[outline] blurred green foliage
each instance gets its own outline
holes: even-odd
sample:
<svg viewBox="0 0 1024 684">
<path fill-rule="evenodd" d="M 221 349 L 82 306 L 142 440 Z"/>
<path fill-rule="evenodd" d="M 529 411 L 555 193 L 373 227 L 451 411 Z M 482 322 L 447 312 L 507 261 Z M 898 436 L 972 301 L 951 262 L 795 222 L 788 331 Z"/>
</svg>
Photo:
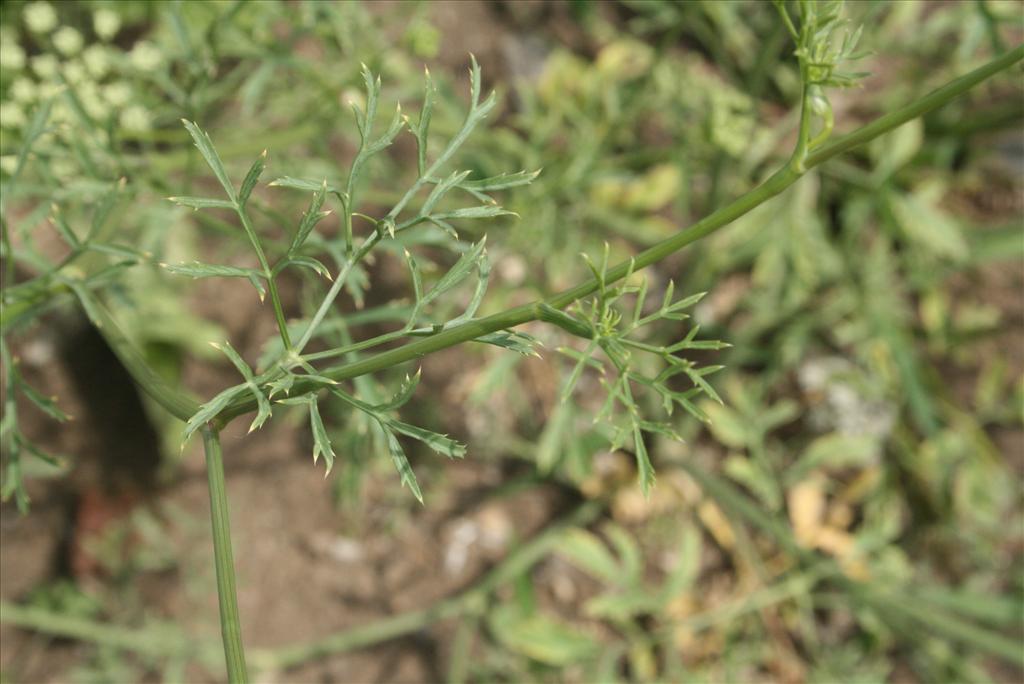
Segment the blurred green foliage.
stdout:
<svg viewBox="0 0 1024 684">
<path fill-rule="evenodd" d="M 637 492 L 631 456 L 608 450 L 597 378 L 582 377 L 578 399 L 561 403 L 526 384 L 531 363 L 564 380 L 574 365 L 546 351 L 544 361 L 474 352 L 463 411 L 469 446 L 487 441 L 478 458 L 526 460 L 539 474 L 607 505 L 602 525 L 566 530 L 554 559 L 585 578 L 586 596 L 573 602 L 546 595 L 529 568 L 466 624 L 484 626 L 451 656 L 453 677 L 479 681 L 883 681 L 911 674 L 919 681 L 987 681 L 1019 676 L 1024 593 L 1019 448 L 1024 412 L 1018 289 L 988 290 L 1006 272 L 1020 285 L 1021 79 L 1007 76 L 808 175 L 796 187 L 647 274 L 653 298 L 673 280 L 681 293 L 711 292 L 692 312 L 703 336 L 732 344 L 713 359 L 727 367 L 712 379 L 725 404 L 702 403 L 709 426 L 683 412 L 670 420 L 686 444 L 656 434 L 641 442 L 659 472 L 650 500 Z M 373 8 L 359 3 L 5 2 L 0 19 L 0 171 L 3 183 L 4 335 L 31 334 L 30 317 L 70 302 L 59 279 L 24 281 L 47 274 L 81 235 L 39 229 L 54 203 L 68 226 L 90 226 L 93 248 L 75 264 L 156 366 L 175 377 L 189 353 L 218 362 L 205 345 L 226 333 L 189 307 L 189 286 L 155 266 L 211 253 L 224 264 L 241 251 L 244 237 L 228 215 L 188 211 L 163 197 L 194 194 L 209 175 L 178 120 L 199 121 L 215 140 L 231 176 L 238 179 L 264 148 L 277 176 L 321 177 L 338 186 L 359 142 L 348 104 L 363 97 L 360 61 L 382 76 L 385 100 L 419 103 L 425 60 L 439 91 L 431 135 L 449 138 L 461 125 L 463 68 L 433 67 L 446 36 L 426 4 Z M 626 258 L 748 189 L 784 158 L 798 122 L 789 109 L 800 88 L 786 30 L 768 2 L 571 2 L 577 44 L 561 43 L 538 25 L 537 69 L 509 73 L 495 85 L 504 96 L 489 132 L 458 153 L 475 177 L 544 168 L 536 183 L 506 190 L 502 202 L 520 214 L 489 229 L 494 273 L 484 313 L 563 288 L 584 274 L 579 252 Z M 862 2 L 848 7 L 854 25 L 864 24 L 871 86 L 834 97 L 837 130 L 919 95 L 1019 40 L 1024 18 L 1019 4 L 984 1 L 947 4 Z M 367 468 L 387 467 L 388 442 L 368 413 L 335 408 L 323 415 L 336 448 L 352 455 L 336 468 L 339 499 L 355 507 Z M 327 319 L 333 343 L 351 344 L 353 328 L 402 322 L 408 302 L 368 290 L 369 273 L 354 272 L 344 313 Z M 400 146 L 368 166 L 364 202 L 391 207 L 417 176 L 412 146 Z M 258 190 L 251 205 L 271 244 L 287 248 L 285 226 L 306 209 L 295 193 Z M 29 598 L 35 607 L 95 619 L 102 611 L 59 585 Z M 81 681 L 130 677 L 120 649 L 103 646 Z M 383 403 L 391 390 L 361 377 L 353 385 L 364 402 Z M 16 431 L 14 411 L 5 407 L 5 434 L 31 452 L 39 449 Z M 569 335 L 530 329 L 549 349 L 576 344 Z M 421 399 L 406 408 L 440 424 L 446 412 Z M 669 323 L 648 342 L 669 345 L 686 331 Z M 327 288 L 321 283 L 298 303 L 308 316 Z M 419 265 L 431 275 L 446 272 L 440 258 Z M 8 369 L 8 397 L 23 390 Z M 440 230 L 419 239 L 429 247 L 440 242 Z"/>
</svg>

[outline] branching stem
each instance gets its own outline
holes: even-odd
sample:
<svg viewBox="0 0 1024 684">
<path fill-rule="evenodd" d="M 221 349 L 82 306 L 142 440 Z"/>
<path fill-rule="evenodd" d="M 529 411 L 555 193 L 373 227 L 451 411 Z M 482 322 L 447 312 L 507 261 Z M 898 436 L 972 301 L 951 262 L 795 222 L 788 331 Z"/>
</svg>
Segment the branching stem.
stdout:
<svg viewBox="0 0 1024 684">
<path fill-rule="evenodd" d="M 543 304 L 560 310 L 599 289 L 599 282 L 593 278 L 547 299 L 527 304 L 445 330 L 436 334 L 354 362 L 325 369 L 321 374 L 338 382 L 395 366 L 488 334 L 541 319 L 544 314 Z M 947 103 L 992 76 L 1024 59 L 1024 44 L 971 72 L 952 81 L 914 102 L 888 114 L 807 154 L 802 166 L 806 171 L 888 132 Z M 717 231 L 782 192 L 799 179 L 803 174 L 788 162 L 760 185 L 686 229 L 645 250 L 630 260 L 608 269 L 604 277 L 607 283 L 618 281 L 630 273 L 658 262 L 688 245 Z M 221 415 L 225 421 L 254 409 L 253 400 L 244 397 L 230 404 Z M 313 389 L 311 382 L 299 380 L 292 392 L 303 392 Z"/>
<path fill-rule="evenodd" d="M 544 313 L 542 304 L 561 309 L 597 290 L 600 283 L 592 279 L 542 301 L 534 302 L 483 318 L 474 320 L 370 357 L 324 370 L 322 374 L 339 381 L 382 370 L 487 334 L 541 319 Z M 808 152 L 804 164 L 805 170 L 813 168 L 946 104 L 992 76 L 1024 60 L 1024 45 L 1020 45 L 967 74 L 952 81 L 910 104 L 882 116 L 860 128 Z M 608 270 L 605 280 L 612 282 L 623 278 L 630 271 L 646 267 L 725 226 L 783 191 L 799 179 L 801 174 L 788 164 L 760 185 L 696 223 L 642 252 L 629 262 L 622 263 Z M 148 381 L 157 375 L 134 364 L 126 366 L 143 388 L 177 417 L 187 421 L 185 410 L 194 405 L 164 384 Z M 380 233 L 374 233 L 339 275 L 296 348 L 300 352 L 312 337 L 340 290 L 351 265 L 380 238 Z M 121 360 L 134 355 L 133 361 L 140 359 L 141 355 L 129 353 L 131 346 L 115 325 L 100 328 Z M 255 409 L 255 401 L 247 397 L 231 403 L 219 417 L 224 422 Z M 310 382 L 299 380 L 292 391 L 296 394 L 314 389 Z M 101 304 L 95 302 L 95 309 L 105 312 Z"/>
<path fill-rule="evenodd" d="M 291 349 L 291 343 L 286 321 L 276 285 L 274 274 L 269 264 L 264 251 L 252 224 L 244 204 L 236 203 L 236 211 L 242 223 L 247 236 L 255 251 L 268 286 L 268 291 L 274 310 L 280 335 L 286 349 Z"/>
<path fill-rule="evenodd" d="M 347 258 L 345 262 L 327 294 L 305 330 L 303 336 L 293 350 L 296 355 L 300 355 L 303 350 L 315 333 L 317 328 L 323 320 L 345 283 L 352 267 L 364 258 L 373 248 L 381 238 L 381 234 L 378 229 L 364 241 L 357 252 L 353 255 Z M 291 347 L 287 344 L 286 349 Z"/>
</svg>

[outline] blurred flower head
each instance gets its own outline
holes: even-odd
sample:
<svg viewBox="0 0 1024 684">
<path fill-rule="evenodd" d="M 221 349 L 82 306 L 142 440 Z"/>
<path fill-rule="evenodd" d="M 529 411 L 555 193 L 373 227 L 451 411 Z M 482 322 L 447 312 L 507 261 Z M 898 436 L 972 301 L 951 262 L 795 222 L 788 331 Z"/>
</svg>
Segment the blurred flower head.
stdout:
<svg viewBox="0 0 1024 684">
<path fill-rule="evenodd" d="M 121 113 L 119 121 L 121 126 L 128 130 L 135 131 L 149 131 L 152 127 L 152 118 L 149 111 L 141 105 L 132 105 L 127 108 Z"/>
<path fill-rule="evenodd" d="M 43 1 L 29 2 L 23 9 L 23 17 L 28 28 L 34 32 L 39 33 L 46 33 L 51 31 L 57 26 L 58 20 L 57 13 L 49 3 Z"/>
<path fill-rule="evenodd" d="M 69 83 L 76 87 L 89 80 L 89 75 L 85 66 L 80 61 L 76 60 L 64 64 L 63 72 L 65 77 Z"/>
<path fill-rule="evenodd" d="M 13 99 L 19 102 L 26 103 L 31 102 L 37 98 L 38 90 L 34 82 L 28 78 L 22 77 L 15 80 L 11 85 L 10 94 Z"/>
<path fill-rule="evenodd" d="M 121 81 L 117 81 L 103 86 L 103 96 L 107 103 L 115 107 L 119 108 L 125 105 L 131 100 L 132 94 L 132 88 L 126 83 Z"/>
<path fill-rule="evenodd" d="M 58 73 L 60 64 L 58 59 L 53 54 L 41 54 L 32 57 L 30 61 L 32 69 L 41 79 L 46 80 L 55 78 Z"/>
<path fill-rule="evenodd" d="M 70 56 L 76 54 L 82 49 L 84 42 L 82 35 L 75 28 L 64 26 L 57 31 L 53 36 L 53 42 L 58 52 L 66 56 Z"/>
<path fill-rule="evenodd" d="M 11 102 L 4 102 L 0 104 L 0 127 L 11 129 L 18 129 L 24 126 L 27 120 L 24 110 L 17 103 Z"/>
<path fill-rule="evenodd" d="M 16 71 L 20 70 L 24 67 L 26 60 L 26 56 L 24 51 L 21 46 L 14 42 L 5 38 L 0 45 L 0 68 L 11 71 Z"/>
<path fill-rule="evenodd" d="M 110 9 L 102 8 L 96 11 L 93 16 L 93 24 L 95 32 L 101 40 L 107 41 L 114 37 L 120 29 L 121 25 L 121 19 L 118 13 Z"/>
<path fill-rule="evenodd" d="M 96 78 L 101 78 L 108 72 L 110 65 L 110 61 L 107 49 L 103 45 L 94 44 L 85 49 L 82 55 L 82 59 L 87 69 L 92 76 Z"/>
<path fill-rule="evenodd" d="M 4 155 L 0 157 L 0 170 L 9 175 L 13 175 L 17 168 L 17 163 L 18 159 L 16 155 Z"/>
<path fill-rule="evenodd" d="M 105 119 L 110 112 L 110 107 L 107 100 L 100 96 L 99 88 L 93 82 L 87 82 L 79 89 L 77 94 L 80 101 L 87 114 L 94 119 Z"/>
<path fill-rule="evenodd" d="M 161 64 L 163 60 L 163 55 L 159 48 L 151 42 L 143 40 L 135 44 L 130 53 L 129 57 L 132 65 L 137 69 L 141 71 L 152 71 L 158 68 Z"/>
</svg>

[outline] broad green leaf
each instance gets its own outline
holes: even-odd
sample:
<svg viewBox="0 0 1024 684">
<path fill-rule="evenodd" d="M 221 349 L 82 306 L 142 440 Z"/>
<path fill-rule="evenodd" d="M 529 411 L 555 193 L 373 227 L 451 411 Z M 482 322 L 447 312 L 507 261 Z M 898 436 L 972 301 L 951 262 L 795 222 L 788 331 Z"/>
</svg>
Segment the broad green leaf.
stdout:
<svg viewBox="0 0 1024 684">
<path fill-rule="evenodd" d="M 193 122 L 182 119 L 182 122 L 188 131 L 197 147 L 233 203 L 237 200 L 235 189 L 229 179 L 226 171 L 208 135 Z"/>
</svg>

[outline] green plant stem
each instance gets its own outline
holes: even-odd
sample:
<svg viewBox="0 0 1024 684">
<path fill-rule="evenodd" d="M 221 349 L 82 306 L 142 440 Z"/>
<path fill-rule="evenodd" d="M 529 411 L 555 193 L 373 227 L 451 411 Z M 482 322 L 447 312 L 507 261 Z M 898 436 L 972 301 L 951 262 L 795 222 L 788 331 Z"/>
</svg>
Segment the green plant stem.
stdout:
<svg viewBox="0 0 1024 684">
<path fill-rule="evenodd" d="M 148 625 L 138 628 L 113 626 L 96 620 L 62 614 L 35 606 L 19 605 L 0 600 L 0 623 L 106 646 L 158 658 L 184 658 L 195 657 L 207 664 L 216 665 L 220 659 L 220 649 L 214 644 L 191 640 L 176 627 L 170 624 Z"/>
<path fill-rule="evenodd" d="M 264 276 L 267 281 L 269 294 L 273 307 L 280 335 L 286 350 L 291 348 L 291 342 L 288 331 L 273 272 L 266 257 L 263 249 L 244 205 L 236 202 L 236 211 L 242 223 L 247 236 L 257 255 Z"/>
<path fill-rule="evenodd" d="M 201 428 L 207 465 L 208 482 L 210 494 L 212 529 L 222 636 L 229 681 L 233 684 L 247 682 L 248 678 L 242 641 L 236 590 L 236 582 L 230 532 L 229 515 L 221 448 L 218 433 L 208 425 Z"/>
<path fill-rule="evenodd" d="M 299 355 L 308 343 L 323 320 L 345 283 L 352 267 L 364 258 L 381 239 L 380 231 L 374 233 L 364 241 L 357 252 L 347 259 L 324 299 L 308 325 L 301 339 L 293 350 L 295 355 Z"/>
<path fill-rule="evenodd" d="M 596 291 L 600 285 L 596 279 L 591 279 L 545 300 L 531 303 L 460 325 L 433 335 L 355 362 L 325 369 L 320 374 L 338 381 L 349 379 L 395 366 L 490 333 L 524 324 L 542 318 L 544 305 L 560 309 Z M 912 103 L 886 115 L 808 154 L 803 166 L 808 170 L 882 135 L 949 102 L 992 76 L 1024 59 L 1024 44 L 971 72 L 954 80 Z M 688 245 L 717 231 L 783 191 L 798 180 L 802 173 L 788 163 L 757 187 L 684 230 L 642 252 L 632 259 L 609 269 L 605 276 L 606 282 L 614 282 L 637 270 L 658 262 Z M 254 409 L 254 399 L 242 398 L 230 404 L 220 416 L 226 421 Z M 297 393 L 312 391 L 314 383 L 299 380 L 291 391 Z"/>
</svg>

